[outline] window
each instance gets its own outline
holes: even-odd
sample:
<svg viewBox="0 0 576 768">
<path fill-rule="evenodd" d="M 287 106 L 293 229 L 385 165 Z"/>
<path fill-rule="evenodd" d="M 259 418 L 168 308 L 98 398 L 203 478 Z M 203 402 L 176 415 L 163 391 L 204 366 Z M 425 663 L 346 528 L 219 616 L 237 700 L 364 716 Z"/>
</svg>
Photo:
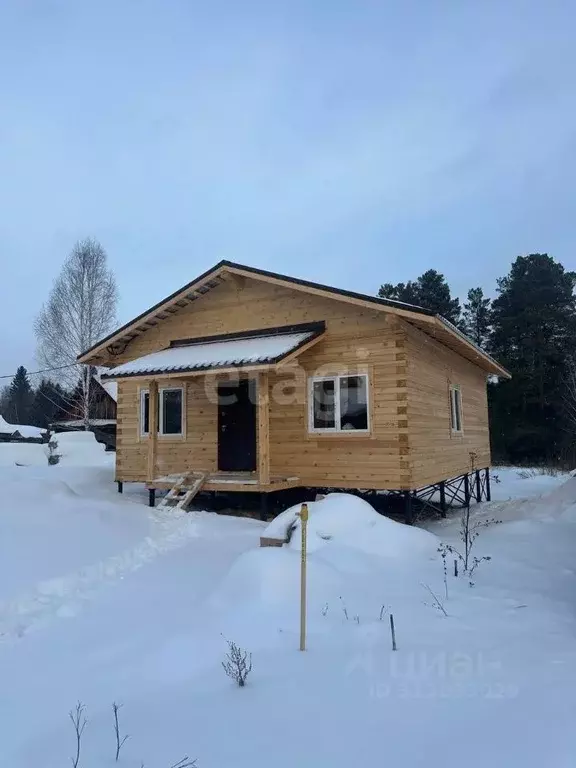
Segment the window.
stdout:
<svg viewBox="0 0 576 768">
<path fill-rule="evenodd" d="M 313 432 L 368 431 L 369 426 L 368 415 L 368 378 L 366 374 L 311 378 L 310 382 L 309 395 L 309 431 Z"/>
<path fill-rule="evenodd" d="M 462 431 L 462 413 L 461 392 L 459 386 L 453 385 L 455 386 L 450 386 L 450 408 L 451 428 L 452 432 L 458 433 Z"/>
<path fill-rule="evenodd" d="M 183 433 L 183 390 L 180 388 L 171 388 L 159 390 L 160 419 L 159 430 L 161 435 L 179 435 Z"/>
<path fill-rule="evenodd" d="M 161 435 L 179 435 L 183 434 L 183 388 L 166 388 L 159 390 L 158 397 L 158 433 Z M 140 395 L 140 423 L 142 436 L 147 436 L 149 432 L 149 390 L 141 390 Z"/>
<path fill-rule="evenodd" d="M 140 390 L 140 432 L 142 436 L 148 435 L 149 429 L 149 390 Z"/>
</svg>

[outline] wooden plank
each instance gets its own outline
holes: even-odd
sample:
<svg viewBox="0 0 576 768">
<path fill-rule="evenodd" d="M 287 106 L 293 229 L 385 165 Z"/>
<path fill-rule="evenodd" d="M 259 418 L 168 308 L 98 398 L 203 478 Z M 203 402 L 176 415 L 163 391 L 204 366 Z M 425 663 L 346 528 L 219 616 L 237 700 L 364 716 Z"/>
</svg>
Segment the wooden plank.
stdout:
<svg viewBox="0 0 576 768">
<path fill-rule="evenodd" d="M 270 402 L 269 393 L 269 379 L 267 373 L 259 373 L 257 380 L 257 439 L 258 443 L 257 447 L 258 475 L 259 483 L 263 485 L 268 485 L 270 481 L 270 454 L 269 443 L 270 439 L 269 418 L 269 406 Z"/>
<path fill-rule="evenodd" d="M 182 498 L 177 502 L 176 509 L 185 510 L 199 492 L 203 486 L 207 477 L 207 473 L 203 473 L 193 481 L 192 487 L 188 489 Z"/>
</svg>

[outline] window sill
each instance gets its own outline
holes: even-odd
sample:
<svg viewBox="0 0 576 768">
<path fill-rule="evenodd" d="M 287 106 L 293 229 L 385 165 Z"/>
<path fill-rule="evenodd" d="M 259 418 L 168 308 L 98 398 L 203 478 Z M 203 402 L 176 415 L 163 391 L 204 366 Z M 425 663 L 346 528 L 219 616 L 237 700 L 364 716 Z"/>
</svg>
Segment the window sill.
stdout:
<svg viewBox="0 0 576 768">
<path fill-rule="evenodd" d="M 331 439 L 340 439 L 344 440 L 355 439 L 373 439 L 375 435 L 370 431 L 348 430 L 343 430 L 339 431 L 307 431 L 307 439 L 322 439 L 326 438 Z"/>
</svg>

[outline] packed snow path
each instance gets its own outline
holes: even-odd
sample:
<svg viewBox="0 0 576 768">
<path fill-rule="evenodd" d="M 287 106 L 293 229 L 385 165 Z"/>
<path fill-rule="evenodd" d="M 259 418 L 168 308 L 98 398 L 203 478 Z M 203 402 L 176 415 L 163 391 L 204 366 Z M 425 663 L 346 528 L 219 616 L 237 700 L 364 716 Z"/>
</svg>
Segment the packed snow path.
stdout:
<svg viewBox="0 0 576 768">
<path fill-rule="evenodd" d="M 190 539 L 198 535 L 195 514 L 176 514 L 171 510 L 161 515 L 157 514 L 152 519 L 152 534 L 136 545 L 112 556 L 68 574 L 39 582 L 33 590 L 25 592 L 10 600 L 0 603 L 0 641 L 4 642 L 11 638 L 19 637 L 55 618 L 69 618 L 77 614 L 85 601 L 93 599 L 99 590 L 108 585 L 113 584 L 128 574 L 137 570 L 157 557 L 185 545 Z"/>
</svg>

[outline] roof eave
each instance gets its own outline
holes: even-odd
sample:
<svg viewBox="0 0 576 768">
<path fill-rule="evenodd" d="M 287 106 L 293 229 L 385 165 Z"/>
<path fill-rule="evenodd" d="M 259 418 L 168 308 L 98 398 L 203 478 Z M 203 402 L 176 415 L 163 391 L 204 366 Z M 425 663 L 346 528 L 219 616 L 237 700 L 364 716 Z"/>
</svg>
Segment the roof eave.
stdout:
<svg viewBox="0 0 576 768">
<path fill-rule="evenodd" d="M 483 363 L 481 367 L 485 368 L 490 373 L 508 379 L 512 378 L 510 372 L 499 363 L 490 355 L 474 342 L 465 334 L 458 329 L 455 325 L 440 315 L 435 315 L 441 324 L 457 338 L 468 346 L 474 353 L 477 359 Z"/>
</svg>

